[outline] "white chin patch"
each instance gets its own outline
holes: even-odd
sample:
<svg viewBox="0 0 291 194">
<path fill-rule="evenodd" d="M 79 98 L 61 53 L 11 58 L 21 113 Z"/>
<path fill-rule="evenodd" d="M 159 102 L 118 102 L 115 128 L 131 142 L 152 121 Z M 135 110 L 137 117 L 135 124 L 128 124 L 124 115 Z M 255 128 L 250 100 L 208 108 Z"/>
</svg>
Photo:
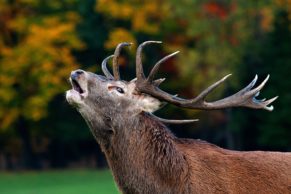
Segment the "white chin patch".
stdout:
<svg viewBox="0 0 291 194">
<path fill-rule="evenodd" d="M 141 103 L 141 105 L 142 109 L 146 112 L 154 112 L 160 108 L 161 102 L 158 100 L 154 98 L 148 97 L 146 98 L 144 98 Z"/>
<path fill-rule="evenodd" d="M 73 89 L 69 90 L 66 93 L 66 98 L 69 104 L 74 105 L 76 105 L 81 104 L 86 94 L 82 93 L 84 94 L 81 94 L 77 91 Z"/>
</svg>

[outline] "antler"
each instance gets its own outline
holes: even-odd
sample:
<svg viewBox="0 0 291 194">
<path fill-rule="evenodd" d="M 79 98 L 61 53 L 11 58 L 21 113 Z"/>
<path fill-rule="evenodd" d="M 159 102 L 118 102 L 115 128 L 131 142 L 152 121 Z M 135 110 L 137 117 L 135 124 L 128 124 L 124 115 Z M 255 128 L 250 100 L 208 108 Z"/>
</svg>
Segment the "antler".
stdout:
<svg viewBox="0 0 291 194">
<path fill-rule="evenodd" d="M 183 120 L 174 120 L 161 118 L 151 113 L 150 114 L 151 116 L 160 121 L 164 123 L 171 124 L 184 124 L 191 123 L 199 121 L 199 119 L 195 119 Z"/>
<path fill-rule="evenodd" d="M 106 77 L 110 79 L 114 79 L 113 75 L 111 74 L 109 70 L 108 71 L 106 64 L 107 66 L 107 61 L 115 56 L 113 55 L 111 55 L 107 57 L 102 61 L 102 65 L 101 65 L 103 73 L 104 73 Z"/>
<path fill-rule="evenodd" d="M 269 111 L 273 111 L 273 106 L 267 106 L 277 99 L 278 96 L 275 97 L 266 101 L 265 99 L 259 100 L 255 98 L 259 95 L 259 91 L 264 87 L 269 78 L 269 74 L 266 78 L 260 85 L 253 89 L 254 86 L 257 80 L 257 74 L 250 84 L 238 92 L 228 97 L 212 102 L 208 102 L 205 100 L 206 96 L 227 79 L 231 74 L 224 77 L 207 88 L 203 91 L 196 97 L 192 99 L 183 99 L 178 97 L 174 95 L 171 95 L 161 90 L 153 79 L 160 66 L 160 64 L 169 58 L 178 53 L 176 52 L 171 54 L 158 61 L 146 79 L 143 71 L 141 55 L 143 47 L 146 45 L 156 43 L 162 43 L 159 41 L 146 41 L 139 46 L 137 50 L 136 63 L 136 74 L 137 78 L 136 83 L 136 89 L 140 92 L 148 94 L 156 98 L 170 103 L 180 107 L 195 109 L 206 109 L 210 110 L 217 109 L 232 107 L 247 107 L 257 109 L 264 109 Z"/>
<path fill-rule="evenodd" d="M 110 79 L 119 80 L 120 80 L 120 76 L 119 69 L 118 61 L 122 47 L 126 46 L 130 46 L 132 43 L 123 42 L 123 43 L 118 44 L 115 50 L 114 55 L 111 55 L 104 59 L 102 63 L 102 70 L 106 77 Z M 113 58 L 113 76 L 107 68 L 107 61 L 112 58 Z"/>
<path fill-rule="evenodd" d="M 118 45 L 115 50 L 113 60 L 113 71 L 114 79 L 116 80 L 120 80 L 119 68 L 118 61 L 120 53 L 122 47 L 127 46 L 129 46 L 133 43 L 129 43 L 126 42 L 122 43 L 118 44 Z"/>
</svg>

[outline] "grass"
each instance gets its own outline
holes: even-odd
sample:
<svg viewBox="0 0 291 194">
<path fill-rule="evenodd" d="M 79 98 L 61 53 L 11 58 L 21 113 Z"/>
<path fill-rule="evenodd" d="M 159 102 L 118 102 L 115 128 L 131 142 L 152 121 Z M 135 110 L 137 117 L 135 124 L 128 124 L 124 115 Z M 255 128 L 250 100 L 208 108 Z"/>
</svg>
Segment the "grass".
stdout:
<svg viewBox="0 0 291 194">
<path fill-rule="evenodd" d="M 109 171 L 83 170 L 65 170 L 61 171 L 25 172 L 8 172 L 0 173 L 0 193 L 3 194 L 119 194 L 113 180 L 112 176 Z"/>
</svg>

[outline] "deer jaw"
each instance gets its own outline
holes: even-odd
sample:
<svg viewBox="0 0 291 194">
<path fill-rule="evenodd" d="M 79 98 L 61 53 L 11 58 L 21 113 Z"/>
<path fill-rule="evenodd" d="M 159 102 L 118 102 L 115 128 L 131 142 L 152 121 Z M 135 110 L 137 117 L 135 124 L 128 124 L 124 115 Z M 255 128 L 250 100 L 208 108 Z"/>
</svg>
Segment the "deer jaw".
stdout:
<svg viewBox="0 0 291 194">
<path fill-rule="evenodd" d="M 88 95 L 88 88 L 86 79 L 87 81 L 88 77 L 87 79 L 88 74 L 81 70 L 77 70 L 73 72 L 72 72 L 70 77 L 69 79 L 72 86 L 72 89 L 67 91 L 66 94 L 66 98 L 69 103 L 70 104 L 76 106 L 77 106 L 83 103 L 83 99 L 87 97 Z"/>
</svg>

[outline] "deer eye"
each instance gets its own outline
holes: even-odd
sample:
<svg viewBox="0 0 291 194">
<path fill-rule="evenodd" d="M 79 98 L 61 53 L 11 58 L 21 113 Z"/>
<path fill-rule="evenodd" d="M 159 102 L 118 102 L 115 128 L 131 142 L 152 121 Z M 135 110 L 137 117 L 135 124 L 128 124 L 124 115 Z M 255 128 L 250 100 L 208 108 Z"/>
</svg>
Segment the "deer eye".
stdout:
<svg viewBox="0 0 291 194">
<path fill-rule="evenodd" d="M 120 93 L 124 94 L 124 90 L 122 88 L 118 87 L 116 87 L 116 90 Z"/>
</svg>

